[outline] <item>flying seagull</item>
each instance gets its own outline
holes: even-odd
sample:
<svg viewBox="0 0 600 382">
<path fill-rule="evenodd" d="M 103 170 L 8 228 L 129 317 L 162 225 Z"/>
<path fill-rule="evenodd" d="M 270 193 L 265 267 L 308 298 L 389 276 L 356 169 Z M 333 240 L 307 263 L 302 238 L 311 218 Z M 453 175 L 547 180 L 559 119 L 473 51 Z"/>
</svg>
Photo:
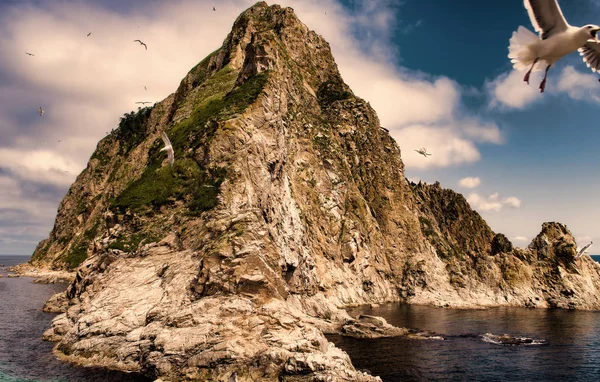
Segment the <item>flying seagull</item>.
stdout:
<svg viewBox="0 0 600 382">
<path fill-rule="evenodd" d="M 544 78 L 540 85 L 540 92 L 544 92 L 548 72 L 551 66 L 565 55 L 578 50 L 584 61 L 595 72 L 600 69 L 600 42 L 597 35 L 600 30 L 600 26 L 589 24 L 582 27 L 571 26 L 564 17 L 557 0 L 524 0 L 524 4 L 535 31 L 539 33 L 539 37 L 525 27 L 521 26 L 511 36 L 508 55 L 515 69 L 521 71 L 529 69 L 523 78 L 528 84 L 531 71 L 542 71 L 543 65 L 535 65 L 538 63 L 546 65 Z"/>
<path fill-rule="evenodd" d="M 144 85 L 144 89 L 147 91 L 146 85 L 145 87 Z"/>
<path fill-rule="evenodd" d="M 174 152 L 170 141 L 168 137 L 164 131 L 161 134 L 163 141 L 165 145 L 160 151 L 167 151 L 169 163 L 173 166 L 174 160 Z"/>
<path fill-rule="evenodd" d="M 87 35 L 88 38 L 91 34 L 91 33 L 90 31 Z"/>
<path fill-rule="evenodd" d="M 145 101 L 143 102 L 134 102 L 137 104 L 151 104 L 152 102 Z"/>
<path fill-rule="evenodd" d="M 215 7 L 213 7 L 213 11 L 216 11 Z"/>
<path fill-rule="evenodd" d="M 145 47 L 146 51 L 147 49 L 147 45 L 143 42 L 140 40 L 134 40 L 134 42 L 138 42 Z"/>
<path fill-rule="evenodd" d="M 588 253 L 587 250 L 593 243 L 594 242 L 591 242 L 585 246 L 580 250 L 578 252 L 574 259 L 576 259 Z"/>
<path fill-rule="evenodd" d="M 39 115 L 42 116 L 43 116 L 44 112 L 44 111 L 40 105 L 39 110 Z"/>
<path fill-rule="evenodd" d="M 30 56 L 36 56 L 34 54 L 26 52 L 25 54 L 29 55 Z"/>
<path fill-rule="evenodd" d="M 413 151 L 415 151 L 422 155 L 426 157 L 429 155 L 429 156 L 433 154 L 427 153 L 427 150 L 423 147 L 419 148 L 421 149 L 415 150 Z"/>
</svg>

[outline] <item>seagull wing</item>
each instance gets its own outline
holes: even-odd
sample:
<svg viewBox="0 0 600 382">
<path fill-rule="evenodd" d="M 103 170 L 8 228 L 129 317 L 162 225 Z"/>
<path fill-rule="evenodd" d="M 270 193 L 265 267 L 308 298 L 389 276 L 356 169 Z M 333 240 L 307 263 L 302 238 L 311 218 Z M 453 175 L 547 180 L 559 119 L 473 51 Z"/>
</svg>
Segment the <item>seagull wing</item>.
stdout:
<svg viewBox="0 0 600 382">
<path fill-rule="evenodd" d="M 578 253 L 576 257 L 577 258 L 583 255 L 586 251 L 592 244 L 593 243 L 590 243 L 588 244 L 581 249 Z"/>
<path fill-rule="evenodd" d="M 172 165 L 174 162 L 174 153 L 171 142 L 165 132 L 163 131 L 161 134 L 161 136 L 165 145 L 165 147 L 161 150 L 165 150 L 167 151 L 169 163 Z"/>
<path fill-rule="evenodd" d="M 524 0 L 524 5 L 527 10 L 531 22 L 536 32 L 539 32 L 541 38 L 544 40 L 557 33 L 564 32 L 569 26 L 569 25 L 564 17 L 557 0 Z"/>
<path fill-rule="evenodd" d="M 600 44 L 593 42 L 587 42 L 584 46 L 578 49 L 579 53 L 583 58 L 584 63 L 594 72 L 600 71 Z"/>
<path fill-rule="evenodd" d="M 165 149 L 171 148 L 172 146 L 170 141 L 168 137 L 164 131 L 161 134 L 161 136 L 165 145 Z"/>
<path fill-rule="evenodd" d="M 167 149 L 169 163 L 172 165 L 174 164 L 174 151 L 171 146 L 168 151 Z"/>
</svg>

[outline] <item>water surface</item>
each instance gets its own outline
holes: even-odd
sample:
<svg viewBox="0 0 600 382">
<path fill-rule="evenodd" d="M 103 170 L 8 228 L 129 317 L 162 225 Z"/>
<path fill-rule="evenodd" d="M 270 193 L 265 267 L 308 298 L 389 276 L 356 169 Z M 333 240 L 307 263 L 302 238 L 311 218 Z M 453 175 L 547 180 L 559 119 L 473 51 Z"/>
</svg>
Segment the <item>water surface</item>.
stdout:
<svg viewBox="0 0 600 382">
<path fill-rule="evenodd" d="M 32 278 L 6 278 L 6 267 L 28 261 L 30 257 L 10 256 L 0 256 L 0 264 L 4 265 L 0 270 L 3 277 L 0 278 L 0 381 L 20 382 L 73 381 L 114 381 L 118 382 L 133 381 L 150 381 L 148 379 L 135 375 L 95 368 L 78 367 L 57 360 L 52 353 L 53 343 L 45 342 L 41 340 L 42 333 L 49 327 L 52 319 L 57 315 L 40 311 L 48 297 L 66 288 L 66 284 L 34 284 Z"/>
<path fill-rule="evenodd" d="M 482 310 L 461 310 L 399 304 L 391 304 L 375 308 L 363 307 L 350 310 L 350 315 L 367 314 L 382 316 L 393 325 L 424 330 L 432 330 L 443 335 L 446 340 L 413 340 L 405 338 L 392 338 L 365 340 L 336 336 L 328 336 L 335 344 L 348 352 L 356 368 L 369 370 L 372 374 L 381 376 L 384 381 L 534 381 L 600 381 L 600 312 L 572 311 L 555 309 L 497 308 Z M 509 334 L 516 337 L 525 337 L 546 341 L 545 345 L 510 346 L 486 342 L 482 336 L 487 333 L 498 335 Z"/>
</svg>

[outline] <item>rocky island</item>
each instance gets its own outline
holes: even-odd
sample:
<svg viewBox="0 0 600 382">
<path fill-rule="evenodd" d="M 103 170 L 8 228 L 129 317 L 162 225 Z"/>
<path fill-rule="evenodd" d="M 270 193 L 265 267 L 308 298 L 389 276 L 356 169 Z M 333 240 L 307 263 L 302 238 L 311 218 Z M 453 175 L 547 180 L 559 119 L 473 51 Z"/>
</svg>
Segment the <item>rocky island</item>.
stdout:
<svg viewBox="0 0 600 382">
<path fill-rule="evenodd" d="M 259 2 L 239 15 L 222 46 L 203 60 L 185 76 L 175 93 L 155 105 L 124 116 L 117 129 L 99 142 L 97 148 L 61 203 L 52 232 L 37 247 L 29 266 L 54 272 L 77 271 L 66 292 L 53 296 L 44 309 L 60 313 L 43 337 L 56 342 L 55 352 L 63 359 L 76 363 L 140 372 L 163 381 L 200 380 L 228 381 L 233 374 L 238 381 L 374 381 L 380 379 L 355 369 L 347 354 L 327 341 L 324 333 L 340 333 L 360 337 L 408 335 L 411 331 L 393 327 L 378 317 L 350 318 L 343 307 L 396 301 L 450 307 L 520 306 L 600 309 L 600 266 L 586 256 L 575 260 L 576 243 L 565 225 L 545 222 L 540 233 L 526 249 L 514 248 L 504 235 L 494 233 L 462 195 L 435 185 L 407 182 L 400 150 L 367 101 L 357 98 L 341 77 L 327 42 L 297 19 L 292 9 Z M 176 162 L 170 165 L 162 148 L 161 132 L 171 137 Z"/>
</svg>

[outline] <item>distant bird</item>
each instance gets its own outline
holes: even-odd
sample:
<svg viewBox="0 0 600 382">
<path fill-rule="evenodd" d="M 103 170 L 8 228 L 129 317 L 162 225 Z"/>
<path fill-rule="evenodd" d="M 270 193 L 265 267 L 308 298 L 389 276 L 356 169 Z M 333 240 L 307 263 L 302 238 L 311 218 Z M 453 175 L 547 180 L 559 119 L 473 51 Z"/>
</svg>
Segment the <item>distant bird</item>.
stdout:
<svg viewBox="0 0 600 382">
<path fill-rule="evenodd" d="M 144 85 L 144 89 L 147 91 L 146 85 L 145 87 Z"/>
<path fill-rule="evenodd" d="M 44 112 L 44 111 L 40 105 L 39 110 L 39 112 L 38 110 L 40 116 L 43 116 Z"/>
<path fill-rule="evenodd" d="M 146 51 L 147 49 L 147 45 L 143 42 L 140 40 L 134 40 L 134 42 L 138 42 L 145 47 Z"/>
<path fill-rule="evenodd" d="M 546 65 L 544 78 L 540 85 L 540 92 L 544 92 L 548 72 L 553 64 L 567 54 L 578 50 L 584 61 L 593 72 L 600 70 L 600 42 L 597 35 L 600 30 L 600 26 L 589 24 L 582 27 L 571 26 L 564 17 L 557 0 L 524 0 L 524 5 L 528 13 L 531 22 L 536 32 L 539 32 L 539 37 L 525 27 L 521 26 L 511 36 L 508 55 L 515 69 L 521 71 L 529 69 L 523 78 L 528 85 L 531 71 L 540 71 L 543 67 L 542 62 Z"/>
<path fill-rule="evenodd" d="M 429 155 L 430 156 L 433 154 L 427 153 L 427 150 L 423 147 L 419 148 L 421 149 L 413 150 L 426 157 Z"/>
<path fill-rule="evenodd" d="M 90 31 L 87 35 L 88 38 L 91 34 L 91 33 Z"/>
<path fill-rule="evenodd" d="M 593 243 L 594 242 L 591 242 L 585 246 L 580 250 L 579 251 L 575 257 L 575 259 L 576 259 L 588 253 L 587 250 Z"/>
<path fill-rule="evenodd" d="M 30 56 L 36 56 L 34 54 L 26 52 L 25 54 L 29 55 Z"/>
<path fill-rule="evenodd" d="M 165 145 L 160 151 L 167 151 L 169 163 L 173 166 L 174 160 L 174 152 L 170 141 L 168 137 L 164 131 L 161 134 L 161 136 Z"/>
<path fill-rule="evenodd" d="M 213 7 L 213 11 L 216 11 L 215 7 Z"/>
<path fill-rule="evenodd" d="M 152 102 L 145 101 L 143 102 L 134 102 L 137 104 L 151 104 Z"/>
</svg>

